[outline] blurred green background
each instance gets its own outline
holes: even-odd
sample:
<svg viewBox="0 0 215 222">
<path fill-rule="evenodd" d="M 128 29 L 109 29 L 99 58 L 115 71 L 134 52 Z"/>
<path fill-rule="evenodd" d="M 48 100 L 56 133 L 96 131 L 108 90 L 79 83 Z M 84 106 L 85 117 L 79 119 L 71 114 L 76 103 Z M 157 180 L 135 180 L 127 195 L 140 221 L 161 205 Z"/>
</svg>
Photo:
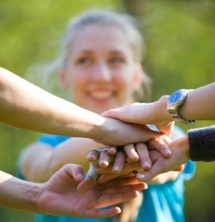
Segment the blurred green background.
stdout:
<svg viewBox="0 0 215 222">
<path fill-rule="evenodd" d="M 143 63 L 144 69 L 153 78 L 153 100 L 157 99 L 164 94 L 169 94 L 173 91 L 180 88 L 196 88 L 214 81 L 215 77 L 215 2 L 206 0 L 186 1 L 169 1 L 121 0 L 81 0 L 77 1 L 65 0 L 55 0 L 31 1 L 23 0 L 19 1 L 13 0 L 0 0 L 0 66 L 4 67 L 25 78 L 29 79 L 26 74 L 32 65 L 49 62 L 57 55 L 59 47 L 59 41 L 65 28 L 69 18 L 87 10 L 100 8 L 129 13 L 137 18 L 144 37 L 147 50 L 147 55 Z M 187 221 L 193 221 L 197 222 L 208 221 L 206 222 L 214 221 L 215 215 L 215 185 L 215 163 L 198 163 L 195 177 L 190 181 L 186 182 L 185 200 L 185 212 Z M 13 128 L 0 124 L 0 169 L 16 176 L 16 165 L 17 157 L 21 149 L 37 138 L 41 134 Z M 0 222 L 34 222 L 33 216 L 29 213 L 22 212 L 0 208 Z M 200 121 L 191 127 L 198 127 L 212 125 L 215 121 Z M 178 125 L 186 131 L 191 126 Z M 34 78 L 30 78 L 35 84 L 39 84 Z M 41 73 L 37 73 L 37 78 L 41 78 Z"/>
</svg>

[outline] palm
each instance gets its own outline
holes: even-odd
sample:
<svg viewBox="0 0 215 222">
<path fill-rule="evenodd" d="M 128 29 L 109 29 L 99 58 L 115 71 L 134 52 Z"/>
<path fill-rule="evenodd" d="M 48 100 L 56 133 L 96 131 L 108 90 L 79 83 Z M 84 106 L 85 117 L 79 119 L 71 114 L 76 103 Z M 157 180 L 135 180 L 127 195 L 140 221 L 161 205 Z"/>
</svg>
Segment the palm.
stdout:
<svg viewBox="0 0 215 222">
<path fill-rule="evenodd" d="M 96 184 L 91 189 L 84 193 L 80 193 L 76 190 L 79 183 L 74 180 L 73 176 L 71 176 L 71 167 L 69 172 L 70 165 L 63 167 L 59 172 L 55 173 L 52 177 L 48 182 L 44 184 L 43 190 L 38 199 L 38 204 L 46 210 L 45 214 L 60 215 L 65 215 L 79 217 L 99 218 L 110 217 L 121 211 L 118 207 L 113 207 L 108 209 L 102 210 L 96 209 L 106 206 L 114 204 L 128 200 L 137 196 L 138 195 L 137 190 L 141 190 L 145 187 L 144 184 L 132 183 L 135 185 L 130 185 L 129 181 L 112 181 L 104 185 L 100 185 Z"/>
</svg>

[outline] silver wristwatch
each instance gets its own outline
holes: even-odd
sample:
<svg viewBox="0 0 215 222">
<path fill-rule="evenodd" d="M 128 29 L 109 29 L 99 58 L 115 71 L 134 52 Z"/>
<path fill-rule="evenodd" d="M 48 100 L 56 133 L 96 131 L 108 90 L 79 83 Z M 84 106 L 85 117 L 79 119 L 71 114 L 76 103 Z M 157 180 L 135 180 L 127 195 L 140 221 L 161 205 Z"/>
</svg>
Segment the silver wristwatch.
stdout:
<svg viewBox="0 0 215 222">
<path fill-rule="evenodd" d="M 175 120 L 180 122 L 184 124 L 188 124 L 195 123 L 195 120 L 186 120 L 181 117 L 178 113 L 178 109 L 185 101 L 187 97 L 188 93 L 191 90 L 181 89 L 172 93 L 169 97 L 167 103 L 167 109 L 172 118 L 176 119 Z"/>
</svg>

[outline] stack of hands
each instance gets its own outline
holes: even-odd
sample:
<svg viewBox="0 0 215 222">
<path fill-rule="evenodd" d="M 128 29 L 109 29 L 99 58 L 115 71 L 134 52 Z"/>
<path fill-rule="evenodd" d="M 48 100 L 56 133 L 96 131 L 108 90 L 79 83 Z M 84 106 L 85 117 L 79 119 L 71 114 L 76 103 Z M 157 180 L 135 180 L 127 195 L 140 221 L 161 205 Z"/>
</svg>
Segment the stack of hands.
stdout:
<svg viewBox="0 0 215 222">
<path fill-rule="evenodd" d="M 167 110 L 161 106 L 166 105 L 167 96 L 163 96 L 157 103 L 150 103 L 146 104 L 142 103 L 135 103 L 127 107 L 107 111 L 103 116 L 115 118 L 128 123 L 143 124 L 147 126 L 144 121 L 151 122 L 162 134 L 151 139 L 147 142 L 143 143 L 143 142 L 116 147 L 112 146 L 107 147 L 96 150 L 91 150 L 87 155 L 87 159 L 90 163 L 90 167 L 85 179 L 79 184 L 78 189 L 79 192 L 84 192 L 90 189 L 95 182 L 102 184 L 107 182 L 115 178 L 122 178 L 131 177 L 135 175 L 139 181 L 145 182 L 151 180 L 159 174 L 174 170 L 175 171 L 182 171 L 186 162 L 190 159 L 189 154 L 189 144 L 186 136 L 173 141 L 169 138 L 172 132 L 174 125 L 174 121 L 170 118 L 166 118 L 170 115 L 161 113 L 162 110 Z M 158 110 L 158 114 L 155 112 L 149 115 L 147 111 L 147 110 Z M 143 111 L 144 110 L 147 117 L 145 120 Z M 126 115 L 126 113 L 132 113 L 135 115 Z M 155 118 L 156 114 L 161 118 Z M 162 115 L 166 117 L 162 119 Z"/>
<path fill-rule="evenodd" d="M 176 162 L 174 157 L 173 159 L 171 153 L 175 151 L 168 147 L 168 145 L 173 145 L 173 144 L 167 135 L 163 135 L 162 137 L 150 140 L 150 141 L 145 143 L 129 144 L 124 146 L 116 147 L 112 146 L 103 148 L 97 150 L 93 150 L 89 151 L 87 155 L 87 159 L 90 163 L 90 167 L 88 171 L 84 180 L 79 184 L 78 189 L 79 192 L 85 192 L 91 188 L 96 182 L 99 184 L 104 184 L 116 178 L 128 178 L 136 176 L 139 181 L 147 181 L 152 179 L 156 176 L 161 173 L 168 172 L 169 170 L 182 171 L 184 167 L 183 166 L 184 161 L 181 159 Z"/>
</svg>

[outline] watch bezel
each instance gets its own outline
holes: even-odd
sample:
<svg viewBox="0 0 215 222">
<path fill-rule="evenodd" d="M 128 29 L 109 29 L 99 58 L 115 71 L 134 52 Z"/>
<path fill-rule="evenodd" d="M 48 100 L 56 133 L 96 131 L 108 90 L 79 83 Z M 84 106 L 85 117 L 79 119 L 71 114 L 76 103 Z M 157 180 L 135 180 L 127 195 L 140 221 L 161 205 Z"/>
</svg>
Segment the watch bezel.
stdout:
<svg viewBox="0 0 215 222">
<path fill-rule="evenodd" d="M 178 112 L 178 108 L 184 103 L 190 90 L 185 89 L 181 89 L 173 92 L 169 97 L 167 103 L 167 109 L 172 118 L 173 118 L 178 121 L 184 124 L 188 124 L 195 123 L 195 120 L 186 120 L 180 116 Z M 176 100 L 173 103 L 171 100 L 175 95 L 176 93 L 180 93 L 180 97 Z"/>
</svg>

